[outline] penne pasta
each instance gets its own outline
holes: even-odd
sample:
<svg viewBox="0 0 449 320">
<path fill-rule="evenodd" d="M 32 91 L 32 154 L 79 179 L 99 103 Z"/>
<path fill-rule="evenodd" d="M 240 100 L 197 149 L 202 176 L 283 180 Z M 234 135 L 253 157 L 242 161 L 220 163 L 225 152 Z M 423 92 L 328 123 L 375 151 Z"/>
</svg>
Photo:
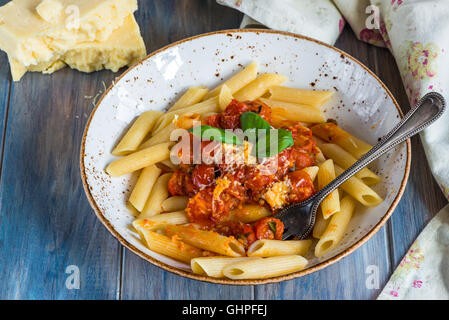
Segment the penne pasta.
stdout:
<svg viewBox="0 0 449 320">
<path fill-rule="evenodd" d="M 371 145 L 355 137 L 342 129 L 335 124 L 330 122 L 326 123 L 314 125 L 311 129 L 314 135 L 315 135 L 327 142 L 334 143 L 338 145 L 348 152 L 353 156 L 358 159 L 368 152 L 372 147 Z"/>
<path fill-rule="evenodd" d="M 242 88 L 255 79 L 256 79 L 258 66 L 256 62 L 252 62 L 251 64 L 246 67 L 241 71 L 226 81 L 221 85 L 215 88 L 206 95 L 204 99 L 207 99 L 218 95 L 220 91 L 222 86 L 225 85 L 230 89 L 231 94 L 235 93 Z"/>
<path fill-rule="evenodd" d="M 317 143 L 324 154 L 327 158 L 331 158 L 334 162 L 343 168 L 346 169 L 353 165 L 357 160 L 356 158 L 339 146 L 335 144 L 326 143 L 322 144 L 317 141 Z M 380 182 L 381 178 L 369 169 L 365 167 L 356 174 L 355 176 L 363 181 L 367 185 L 372 185 L 376 184 Z"/>
<path fill-rule="evenodd" d="M 163 165 L 163 169 L 167 171 L 174 171 L 178 169 L 179 167 L 179 166 L 172 163 L 170 159 L 167 159 L 160 162 L 158 163 L 162 165 Z"/>
<path fill-rule="evenodd" d="M 225 110 L 226 108 L 230 103 L 233 99 L 233 98 L 232 94 L 229 88 L 225 85 L 224 84 L 221 88 L 218 98 L 218 104 L 221 111 Z"/>
<path fill-rule="evenodd" d="M 173 196 L 164 200 L 161 205 L 162 211 L 167 212 L 183 210 L 186 208 L 189 198 L 185 196 Z"/>
<path fill-rule="evenodd" d="M 379 205 L 383 200 L 376 192 L 355 176 L 353 176 L 341 185 L 341 189 L 342 189 L 363 205 L 370 207 Z M 343 173 L 343 169 L 337 165 L 335 165 L 335 171 L 337 176 Z"/>
<path fill-rule="evenodd" d="M 124 157 L 118 159 L 114 161 L 107 166 L 105 170 L 109 175 L 113 177 L 117 177 L 125 174 L 130 173 L 149 166 L 169 158 L 170 153 L 169 149 L 170 143 L 162 143 L 144 149 L 133 153 Z"/>
<path fill-rule="evenodd" d="M 249 279 L 262 279 L 279 276 L 299 271 L 305 268 L 308 262 L 304 257 L 297 255 L 290 255 L 286 256 L 281 256 L 252 260 L 248 260 L 231 264 L 227 266 L 223 269 L 223 274 L 227 277 L 234 280 Z"/>
<path fill-rule="evenodd" d="M 171 236 L 176 235 L 189 244 L 202 249 L 218 253 L 222 255 L 235 257 L 245 255 L 245 250 L 242 244 L 233 237 L 227 237 L 215 232 L 196 229 L 190 226 L 167 226 L 165 231 L 167 235 Z"/>
<path fill-rule="evenodd" d="M 305 122 L 310 123 L 321 123 L 326 121 L 324 114 L 321 110 L 307 105 L 293 104 L 293 103 L 274 100 L 264 98 L 260 98 L 260 100 L 265 103 L 272 108 L 272 112 L 273 116 L 277 115 L 286 120 L 295 121 Z"/>
<path fill-rule="evenodd" d="M 308 251 L 312 243 L 312 240 L 272 240 L 262 239 L 256 241 L 250 245 L 247 251 L 247 255 L 250 257 L 270 257 L 274 256 L 297 255 L 305 255 Z"/>
<path fill-rule="evenodd" d="M 201 115 L 220 111 L 218 105 L 218 97 L 213 97 L 209 99 L 202 102 L 197 103 L 188 107 L 169 112 L 162 116 L 155 125 L 151 135 L 155 135 L 162 131 L 167 126 L 176 122 L 178 117 L 184 115 L 188 115 L 197 114 Z"/>
<path fill-rule="evenodd" d="M 176 238 L 170 238 L 168 237 L 141 227 L 138 227 L 137 231 L 142 239 L 150 250 L 160 254 L 165 255 L 181 262 L 190 263 L 191 260 L 198 257 L 201 257 L 203 254 L 202 250 L 192 246 Z"/>
<path fill-rule="evenodd" d="M 119 156 L 128 154 L 136 150 L 141 143 L 150 131 L 156 122 L 164 113 L 160 111 L 148 111 L 141 114 L 136 120 L 112 152 L 113 155 Z"/>
<path fill-rule="evenodd" d="M 320 148 L 316 146 L 315 148 L 316 148 L 318 152 L 315 157 L 316 163 L 319 164 L 325 161 L 326 161 L 326 159 Z"/>
<path fill-rule="evenodd" d="M 311 167 L 307 167 L 300 170 L 303 171 L 307 173 L 313 182 L 317 176 L 317 175 L 319 171 L 319 167 L 317 166 L 309 166 Z"/>
<path fill-rule="evenodd" d="M 240 221 L 244 223 L 250 223 L 272 215 L 271 211 L 266 208 L 266 207 L 258 205 L 252 204 L 248 204 L 239 208 L 232 210 L 230 214 L 228 219 L 232 221 Z"/>
<path fill-rule="evenodd" d="M 338 189 L 333 190 L 326 198 L 324 198 L 320 205 L 324 220 L 326 220 L 335 213 L 340 210 L 340 201 Z M 332 181 L 335 179 L 335 172 L 334 165 L 332 159 L 329 159 L 320 164 L 318 174 L 318 189 L 322 189 Z"/>
<path fill-rule="evenodd" d="M 330 219 L 325 220 L 323 216 L 322 211 L 317 211 L 316 216 L 316 220 L 313 228 L 313 232 L 312 233 L 313 237 L 318 239 L 321 237 L 324 232 L 326 228 L 329 223 Z"/>
<path fill-rule="evenodd" d="M 288 79 L 284 76 L 276 74 L 263 74 L 252 81 L 238 91 L 234 94 L 234 98 L 240 101 L 254 100 L 260 97 L 266 93 L 271 86 L 279 84 Z"/>
<path fill-rule="evenodd" d="M 148 230 L 153 231 L 160 229 L 168 225 L 172 225 L 185 224 L 189 222 L 188 218 L 183 209 L 182 211 L 178 211 L 159 214 L 151 217 L 145 218 L 139 218 L 133 221 L 133 225 L 136 230 L 139 228 L 143 228 Z"/>
<path fill-rule="evenodd" d="M 196 274 L 205 275 L 216 278 L 224 278 L 223 269 L 228 265 L 239 262 L 249 261 L 257 259 L 262 259 L 257 257 L 223 257 L 217 256 L 215 257 L 203 257 L 195 258 L 191 260 L 191 267 L 192 271 Z"/>
<path fill-rule="evenodd" d="M 175 120 L 175 127 L 178 128 L 185 129 L 189 129 L 193 127 L 195 123 L 195 121 L 199 123 L 200 123 L 202 116 L 202 115 L 195 113 L 191 114 L 185 114 L 179 117 Z"/>
<path fill-rule="evenodd" d="M 328 101 L 334 93 L 333 91 L 318 91 L 292 88 L 281 86 L 274 86 L 269 88 L 269 94 L 268 98 L 275 100 L 283 101 L 298 104 L 304 104 L 312 106 L 318 108 Z"/>
<path fill-rule="evenodd" d="M 315 248 L 315 257 L 321 257 L 326 254 L 335 249 L 338 245 L 343 237 L 353 213 L 355 207 L 355 203 L 353 199 L 349 196 L 345 196 L 341 201 L 341 210 L 333 215 L 329 223 L 317 244 Z"/>
<path fill-rule="evenodd" d="M 193 87 L 190 87 L 176 102 L 168 111 L 172 111 L 188 107 L 199 102 L 205 97 L 208 92 L 209 91 L 207 87 L 201 86 L 197 86 Z"/>
<path fill-rule="evenodd" d="M 171 173 L 167 173 L 160 176 L 156 181 L 153 187 L 145 205 L 140 215 L 139 214 L 139 219 L 146 218 L 159 214 L 162 210 L 161 203 L 168 198 L 168 182 L 172 174 Z"/>
<path fill-rule="evenodd" d="M 140 213 L 142 211 L 154 185 L 162 170 L 155 165 L 151 165 L 141 170 L 140 174 L 136 184 L 130 196 L 129 201 Z"/>
<path fill-rule="evenodd" d="M 158 132 L 158 133 L 151 137 L 142 144 L 139 148 L 139 150 L 141 150 L 158 144 L 165 143 L 169 143 L 170 141 L 170 136 L 171 132 L 175 129 L 175 125 L 176 124 L 172 123 L 167 126 Z"/>
</svg>

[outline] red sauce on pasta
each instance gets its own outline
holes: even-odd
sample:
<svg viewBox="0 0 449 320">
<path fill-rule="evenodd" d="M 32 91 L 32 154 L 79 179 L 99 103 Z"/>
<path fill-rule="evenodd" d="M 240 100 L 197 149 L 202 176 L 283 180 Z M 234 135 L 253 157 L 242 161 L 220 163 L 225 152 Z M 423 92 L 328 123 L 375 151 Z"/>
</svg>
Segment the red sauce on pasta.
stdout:
<svg viewBox="0 0 449 320">
<path fill-rule="evenodd" d="M 196 223 L 207 229 L 216 231 L 224 235 L 233 236 L 247 246 L 257 239 L 282 239 L 282 235 L 284 226 L 280 220 L 275 218 L 275 213 L 285 205 L 302 201 L 312 196 L 315 191 L 311 178 L 301 169 L 315 164 L 315 156 L 317 152 L 311 130 L 298 123 L 288 124 L 282 128 L 292 132 L 294 145 L 271 157 L 254 163 L 239 163 L 235 162 L 221 163 L 205 163 L 204 157 L 201 164 L 180 165 L 180 169 L 174 172 L 168 184 L 169 193 L 173 196 L 182 195 L 190 197 L 186 211 L 191 222 Z M 240 115 L 248 111 L 255 112 L 272 125 L 271 118 L 271 108 L 259 101 L 243 102 L 233 100 L 222 113 L 209 116 L 203 120 L 203 124 L 223 129 L 240 129 Z M 270 209 L 274 215 L 249 224 L 231 220 L 230 212 L 250 203 L 263 205 Z M 281 207 L 272 206 L 266 201 L 267 191 L 280 192 L 271 189 L 278 182 L 288 187 L 288 191 L 284 198 L 285 204 Z M 212 143 L 218 144 L 214 141 L 202 141 L 201 146 L 201 152 Z M 196 137 L 190 134 L 191 144 Z M 208 156 L 213 157 L 215 152 L 211 152 Z"/>
</svg>

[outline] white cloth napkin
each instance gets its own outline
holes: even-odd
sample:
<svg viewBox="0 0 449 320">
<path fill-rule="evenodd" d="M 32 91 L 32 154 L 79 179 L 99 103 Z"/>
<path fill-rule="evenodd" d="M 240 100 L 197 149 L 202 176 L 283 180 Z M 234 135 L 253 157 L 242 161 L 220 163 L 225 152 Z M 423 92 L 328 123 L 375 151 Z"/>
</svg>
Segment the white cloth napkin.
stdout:
<svg viewBox="0 0 449 320">
<path fill-rule="evenodd" d="M 216 0 L 219 3 L 239 10 L 246 14 L 241 27 L 259 22 L 273 29 L 293 32 L 314 38 L 330 44 L 334 43 L 344 27 L 343 16 L 359 39 L 371 44 L 388 48 L 395 58 L 411 105 L 416 104 L 420 97 L 430 91 L 441 92 L 449 101 L 449 0 L 276 0 Z M 447 205 L 429 224 L 418 238 L 394 274 L 379 298 L 407 299 L 422 298 L 449 299 L 449 257 L 448 253 L 449 235 L 449 209 Z M 449 110 L 440 119 L 421 133 L 422 143 L 433 174 L 445 196 L 449 199 Z"/>
</svg>

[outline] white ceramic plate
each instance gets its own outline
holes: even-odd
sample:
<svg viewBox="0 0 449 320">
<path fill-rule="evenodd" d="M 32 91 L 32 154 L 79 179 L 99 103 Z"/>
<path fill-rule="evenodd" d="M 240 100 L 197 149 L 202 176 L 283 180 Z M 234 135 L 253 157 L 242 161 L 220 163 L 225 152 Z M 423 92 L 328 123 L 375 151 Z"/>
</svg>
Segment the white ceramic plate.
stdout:
<svg viewBox="0 0 449 320">
<path fill-rule="evenodd" d="M 87 196 L 98 217 L 121 243 L 143 258 L 165 269 L 191 278 L 219 283 L 238 284 L 253 284 L 279 281 L 294 278 L 320 269 L 340 259 L 353 251 L 369 239 L 389 218 L 403 193 L 408 176 L 410 161 L 410 143 L 402 144 L 369 167 L 382 177 L 382 182 L 374 188 L 386 200 L 375 208 L 358 207 L 345 236 L 338 248 L 321 259 L 312 257 L 307 269 L 285 276 L 261 280 L 239 281 L 212 278 L 191 274 L 189 266 L 148 250 L 141 241 L 130 225 L 134 218 L 133 213 L 125 204 L 136 178 L 134 174 L 111 179 L 103 170 L 114 158 L 110 152 L 133 119 L 145 110 L 164 110 L 174 102 L 188 87 L 198 85 L 215 86 L 253 61 L 259 62 L 259 71 L 286 75 L 290 79 L 285 85 L 297 88 L 335 90 L 336 94 L 324 107 L 325 114 L 336 121 L 346 130 L 370 143 L 374 144 L 396 124 L 402 115 L 397 104 L 389 91 L 372 72 L 353 58 L 335 48 L 314 40 L 291 34 L 266 30 L 228 30 L 198 36 L 174 43 L 155 52 L 126 72 L 107 90 L 92 113 L 85 130 L 81 148 L 81 174 Z"/>
</svg>

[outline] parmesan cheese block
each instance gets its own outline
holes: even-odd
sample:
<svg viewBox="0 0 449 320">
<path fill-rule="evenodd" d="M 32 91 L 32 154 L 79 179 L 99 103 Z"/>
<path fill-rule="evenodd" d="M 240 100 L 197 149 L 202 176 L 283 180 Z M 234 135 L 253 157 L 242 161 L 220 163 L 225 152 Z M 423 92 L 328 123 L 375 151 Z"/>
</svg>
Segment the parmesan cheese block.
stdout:
<svg viewBox="0 0 449 320">
<path fill-rule="evenodd" d="M 53 58 L 49 61 L 26 67 L 17 60 L 9 56 L 12 76 L 14 81 L 20 80 L 24 73 L 28 71 L 36 71 L 49 74 L 66 66 L 85 72 L 90 72 L 100 70 L 104 68 L 111 70 L 115 72 L 122 67 L 127 65 L 130 66 L 145 57 L 146 53 L 145 45 L 141 36 L 139 27 L 132 13 L 125 20 L 123 25 L 113 32 L 109 38 L 103 42 L 98 41 L 86 42 L 82 42 L 75 45 L 69 50 L 61 54 L 53 55 Z"/>
<path fill-rule="evenodd" d="M 38 66 L 53 65 L 56 61 L 55 56 L 62 55 L 80 43 L 96 41 L 105 41 L 111 37 L 112 33 L 122 25 L 127 17 L 137 9 L 137 0 L 13 0 L 0 8 L 0 49 L 8 54 L 10 61 L 16 61 L 25 67 L 32 66 Z M 61 67 L 60 62 L 56 67 Z"/>
</svg>

